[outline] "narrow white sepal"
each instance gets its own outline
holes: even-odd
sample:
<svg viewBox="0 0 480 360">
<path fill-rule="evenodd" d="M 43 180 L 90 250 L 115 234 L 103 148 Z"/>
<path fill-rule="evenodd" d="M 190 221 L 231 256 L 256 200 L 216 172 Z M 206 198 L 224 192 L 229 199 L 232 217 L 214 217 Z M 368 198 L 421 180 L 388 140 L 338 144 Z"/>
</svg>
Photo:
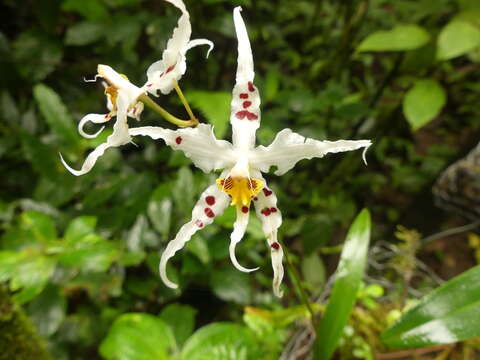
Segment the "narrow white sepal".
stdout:
<svg viewBox="0 0 480 360">
<path fill-rule="evenodd" d="M 208 58 L 211 51 L 213 50 L 214 46 L 213 42 L 207 39 L 196 39 L 189 41 L 189 42 L 186 48 L 187 51 L 194 47 L 198 46 L 205 45 L 209 46 L 209 49 L 207 51 L 206 58 Z"/>
<path fill-rule="evenodd" d="M 231 235 L 231 241 L 229 247 L 229 252 L 232 263 L 236 269 L 242 272 L 248 273 L 249 272 L 255 271 L 259 269 L 259 267 L 253 268 L 246 268 L 239 264 L 235 252 L 236 246 L 242 239 L 245 233 L 248 223 L 249 217 L 249 213 L 243 213 L 239 207 L 237 207 L 237 218 L 233 226 L 233 231 Z"/>
<path fill-rule="evenodd" d="M 110 117 L 106 117 L 106 115 L 104 114 L 88 114 L 81 119 L 78 125 L 78 130 L 81 136 L 82 136 L 89 139 L 95 138 L 102 132 L 105 127 L 106 126 L 102 126 L 97 132 L 93 134 L 89 134 L 84 131 L 84 126 L 89 122 L 91 122 L 95 124 L 99 124 L 104 123 L 110 120 Z"/>
</svg>

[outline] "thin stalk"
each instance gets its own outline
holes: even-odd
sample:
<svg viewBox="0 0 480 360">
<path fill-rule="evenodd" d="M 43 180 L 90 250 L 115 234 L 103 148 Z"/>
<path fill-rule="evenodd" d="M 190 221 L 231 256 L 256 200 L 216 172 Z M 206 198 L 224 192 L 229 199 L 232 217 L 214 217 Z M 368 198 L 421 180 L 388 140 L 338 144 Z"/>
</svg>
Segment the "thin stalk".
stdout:
<svg viewBox="0 0 480 360">
<path fill-rule="evenodd" d="M 279 239 L 281 245 L 285 255 L 285 259 L 287 264 L 287 266 L 290 270 L 291 278 L 299 290 L 301 302 L 305 305 L 311 317 L 311 321 L 314 328 L 317 329 L 315 318 L 315 314 L 312 308 L 309 300 L 305 290 L 301 282 L 300 277 L 296 268 L 293 264 L 290 258 L 289 252 L 283 241 Z"/>
<path fill-rule="evenodd" d="M 198 120 L 195 117 L 190 120 L 183 120 L 178 118 L 174 116 L 164 109 L 154 101 L 146 94 L 142 94 L 138 100 L 161 116 L 166 120 L 180 127 L 186 127 L 195 126 L 199 124 Z"/>
<path fill-rule="evenodd" d="M 179 84 L 175 81 L 174 83 L 174 87 L 181 101 L 190 117 L 191 120 L 199 122 L 198 121 L 194 115 L 187 100 L 186 99 L 182 91 L 178 85 Z"/>
</svg>

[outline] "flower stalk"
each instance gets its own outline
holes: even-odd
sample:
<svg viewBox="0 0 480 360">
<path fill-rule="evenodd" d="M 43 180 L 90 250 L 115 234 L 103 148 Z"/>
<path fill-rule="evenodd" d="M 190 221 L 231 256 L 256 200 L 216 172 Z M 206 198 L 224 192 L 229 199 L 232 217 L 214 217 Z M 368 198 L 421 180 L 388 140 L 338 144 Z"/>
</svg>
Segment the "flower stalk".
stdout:
<svg viewBox="0 0 480 360">
<path fill-rule="evenodd" d="M 183 128 L 188 127 L 195 126 L 199 124 L 198 120 L 194 116 L 189 114 L 192 118 L 189 120 L 183 120 L 176 117 L 163 108 L 154 101 L 146 94 L 142 94 L 138 99 L 140 101 L 145 105 L 171 123 Z"/>
</svg>

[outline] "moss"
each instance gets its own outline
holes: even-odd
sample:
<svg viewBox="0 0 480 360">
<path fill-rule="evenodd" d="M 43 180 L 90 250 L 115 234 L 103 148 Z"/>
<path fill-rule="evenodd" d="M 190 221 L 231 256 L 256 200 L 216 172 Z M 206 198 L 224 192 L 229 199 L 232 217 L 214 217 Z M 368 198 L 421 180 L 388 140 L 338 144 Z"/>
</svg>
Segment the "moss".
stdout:
<svg viewBox="0 0 480 360">
<path fill-rule="evenodd" d="M 44 343 L 37 333 L 29 319 L 21 308 L 13 303 L 8 291 L 5 287 L 0 285 L 0 360 L 29 360 L 33 359 L 40 360 L 52 360 L 47 351 Z"/>
</svg>

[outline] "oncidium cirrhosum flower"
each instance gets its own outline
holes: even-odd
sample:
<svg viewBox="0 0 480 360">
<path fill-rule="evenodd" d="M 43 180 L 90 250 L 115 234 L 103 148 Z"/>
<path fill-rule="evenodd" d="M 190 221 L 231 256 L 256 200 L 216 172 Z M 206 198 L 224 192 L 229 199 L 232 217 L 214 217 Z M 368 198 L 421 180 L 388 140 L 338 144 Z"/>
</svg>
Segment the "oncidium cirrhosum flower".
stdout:
<svg viewBox="0 0 480 360">
<path fill-rule="evenodd" d="M 186 71 L 186 52 L 193 47 L 200 45 L 209 45 L 207 56 L 213 47 L 213 43 L 205 39 L 190 40 L 191 32 L 191 27 L 189 14 L 182 0 L 165 0 L 180 9 L 182 14 L 162 56 L 162 59 L 152 64 L 147 71 L 148 80 L 144 86 L 140 88 L 130 82 L 126 76 L 118 73 L 108 65 L 98 65 L 97 74 L 94 81 L 99 77 L 105 81 L 105 93 L 107 97 L 107 106 L 110 111 L 106 114 L 89 114 L 82 118 L 78 125 L 78 131 L 83 137 L 91 139 L 96 137 L 103 131 L 104 125 L 95 134 L 89 134 L 84 131 L 85 125 L 90 122 L 96 124 L 103 124 L 116 116 L 116 121 L 113 127 L 113 133 L 108 137 L 106 142 L 101 144 L 88 155 L 80 170 L 75 170 L 68 166 L 61 155 L 61 160 L 64 166 L 73 174 L 77 176 L 88 173 L 108 148 L 122 146 L 132 141 L 128 131 L 129 127 L 127 122 L 128 116 L 139 120 L 145 104 L 160 114 L 167 120 L 182 127 L 198 124 L 177 83 Z M 190 116 L 190 121 L 177 119 L 151 100 L 146 94 L 148 92 L 158 96 L 158 90 L 163 94 L 167 94 L 175 88 Z"/>
<path fill-rule="evenodd" d="M 251 202 L 260 221 L 270 250 L 274 275 L 273 282 L 274 293 L 278 296 L 283 296 L 280 287 L 284 273 L 282 262 L 283 250 L 277 239 L 277 232 L 282 222 L 281 213 L 278 208 L 276 195 L 267 185 L 261 172 L 268 172 L 271 166 L 277 166 L 276 175 L 281 175 L 293 168 L 298 161 L 315 157 L 322 157 L 328 153 L 344 152 L 363 148 L 363 158 L 365 162 L 365 152 L 372 143 L 368 140 L 358 140 L 320 141 L 303 137 L 289 129 L 281 130 L 269 146 L 255 146 L 256 131 L 260 125 L 260 99 L 259 92 L 253 82 L 254 78 L 253 58 L 247 31 L 240 13 L 241 8 L 237 6 L 234 10 L 234 21 L 238 42 L 238 64 L 231 108 L 232 143 L 214 138 L 212 126 L 201 124 L 194 128 L 171 130 L 158 127 L 140 127 L 129 130 L 131 136 L 141 135 L 163 140 L 174 149 L 183 151 L 195 165 L 205 172 L 223 169 L 219 179 L 202 193 L 192 212 L 192 219 L 181 227 L 175 238 L 169 242 L 161 257 L 159 268 L 161 278 L 168 287 L 177 288 L 176 284 L 168 279 L 166 269 L 168 260 L 189 241 L 197 231 L 212 223 L 215 217 L 223 213 L 229 204 L 235 206 L 237 217 L 233 227 L 229 249 L 231 261 L 238 270 L 248 272 L 256 270 L 246 268 L 238 263 L 235 253 L 236 246 L 244 236 L 248 223 Z"/>
</svg>

